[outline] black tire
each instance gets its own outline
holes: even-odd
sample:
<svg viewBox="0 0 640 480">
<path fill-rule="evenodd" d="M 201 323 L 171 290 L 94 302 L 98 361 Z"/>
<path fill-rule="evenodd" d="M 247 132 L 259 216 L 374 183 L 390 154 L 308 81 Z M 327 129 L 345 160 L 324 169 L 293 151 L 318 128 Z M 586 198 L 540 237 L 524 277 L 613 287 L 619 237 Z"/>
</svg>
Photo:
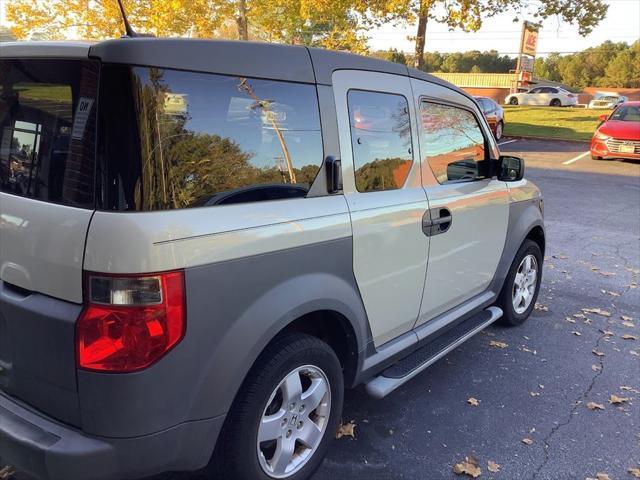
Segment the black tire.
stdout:
<svg viewBox="0 0 640 480">
<path fill-rule="evenodd" d="M 594 160 L 599 160 L 597 161 L 603 160 L 603 158 L 599 156 L 591 155 L 591 159 Z"/>
<path fill-rule="evenodd" d="M 298 367 L 311 365 L 321 369 L 325 374 L 330 385 L 331 403 L 329 418 L 323 437 L 315 451 L 304 466 L 294 474 L 285 478 L 289 480 L 305 480 L 311 477 L 321 464 L 338 427 L 341 416 L 344 392 L 344 382 L 340 363 L 335 353 L 329 345 L 314 337 L 304 334 L 287 334 L 273 341 L 259 357 L 244 382 L 228 414 L 210 463 L 206 470 L 207 478 L 225 480 L 274 480 L 261 467 L 257 451 L 257 442 L 258 428 L 266 405 L 272 393 L 286 376 Z"/>
<path fill-rule="evenodd" d="M 518 105 L 519 103 L 518 98 L 514 97 L 513 97 L 509 100 L 509 104 L 512 105 Z"/>
<path fill-rule="evenodd" d="M 562 105 L 561 100 L 556 98 L 554 99 L 552 99 L 550 103 L 550 106 L 555 107 L 561 107 Z"/>
<path fill-rule="evenodd" d="M 503 311 L 503 315 L 499 322 L 502 326 L 517 326 L 522 324 L 530 315 L 534 308 L 539 293 L 542 274 L 542 268 L 543 262 L 542 253 L 539 245 L 534 241 L 526 239 L 520 247 L 513 261 L 506 278 L 501 292 L 496 303 Z M 538 271 L 533 299 L 527 309 L 521 313 L 517 313 L 513 305 L 512 298 L 515 278 L 519 267 L 523 259 L 530 254 L 534 256 L 537 262 Z"/>
</svg>

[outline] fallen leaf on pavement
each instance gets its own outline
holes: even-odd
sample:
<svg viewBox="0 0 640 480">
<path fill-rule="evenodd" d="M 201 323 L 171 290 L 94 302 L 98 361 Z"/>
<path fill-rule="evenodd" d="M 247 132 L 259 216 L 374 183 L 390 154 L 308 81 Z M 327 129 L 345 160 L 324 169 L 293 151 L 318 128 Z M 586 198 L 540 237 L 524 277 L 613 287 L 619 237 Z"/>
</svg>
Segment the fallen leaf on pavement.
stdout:
<svg viewBox="0 0 640 480">
<path fill-rule="evenodd" d="M 0 469 L 0 480 L 8 480 L 14 475 L 15 471 L 12 466 L 6 466 Z"/>
<path fill-rule="evenodd" d="M 582 335 L 581 333 L 577 331 L 575 331 L 571 332 L 576 336 L 580 336 Z"/>
<path fill-rule="evenodd" d="M 623 326 L 632 328 L 636 326 L 630 321 L 623 321 L 622 324 Z"/>
<path fill-rule="evenodd" d="M 489 459 L 487 468 L 490 472 L 495 473 L 496 473 L 500 471 L 500 465 L 495 462 Z"/>
<path fill-rule="evenodd" d="M 534 308 L 536 310 L 544 311 L 548 311 L 548 307 L 544 305 L 539 303 L 535 303 Z"/>
<path fill-rule="evenodd" d="M 609 330 L 599 330 L 606 336 L 613 336 L 614 334 L 615 333 Z"/>
<path fill-rule="evenodd" d="M 612 272 L 608 272 L 600 271 L 599 274 L 605 277 L 611 277 L 616 275 L 616 273 Z"/>
<path fill-rule="evenodd" d="M 633 335 L 627 334 L 623 334 L 621 338 L 627 340 L 637 340 L 637 337 Z"/>
<path fill-rule="evenodd" d="M 538 392 L 530 392 L 530 396 L 535 397 L 540 396 L 540 393 Z"/>
<path fill-rule="evenodd" d="M 629 401 L 631 399 L 627 397 L 619 397 L 614 394 L 611 394 L 609 399 L 609 403 L 612 404 L 621 404 Z"/>
<path fill-rule="evenodd" d="M 508 347 L 508 344 L 500 341 L 492 340 L 491 340 L 489 344 L 491 347 L 498 348 L 504 348 Z"/>
<path fill-rule="evenodd" d="M 356 426 L 354 421 L 345 424 L 341 424 L 338 428 L 338 429 L 336 433 L 336 438 L 339 439 L 348 436 L 352 438 L 355 438 L 355 428 Z"/>
<path fill-rule="evenodd" d="M 629 468 L 627 471 L 629 474 L 636 478 L 640 479 L 640 468 Z"/>
<path fill-rule="evenodd" d="M 597 372 L 601 370 L 601 369 L 602 368 L 597 365 L 593 364 L 591 368 L 593 370 L 591 371 Z"/>
<path fill-rule="evenodd" d="M 587 317 L 582 313 L 575 313 L 577 314 L 573 314 L 573 317 L 582 319 L 586 319 Z"/>
<path fill-rule="evenodd" d="M 473 397 L 470 397 L 466 402 L 472 406 L 479 406 L 480 402 L 480 401 Z"/>
<path fill-rule="evenodd" d="M 624 321 L 628 321 L 630 322 L 634 320 L 633 317 L 625 315 L 621 315 L 620 318 Z"/>
<path fill-rule="evenodd" d="M 597 356 L 600 357 L 602 357 L 606 355 L 602 352 L 598 351 L 594 349 L 593 351 L 592 349 L 592 353 Z"/>
<path fill-rule="evenodd" d="M 604 294 L 607 294 L 611 296 L 618 297 L 620 297 L 621 294 L 613 291 L 609 291 L 602 289 L 601 288 L 601 292 Z"/>
<path fill-rule="evenodd" d="M 591 313 L 599 315 L 606 317 L 611 317 L 611 313 L 605 310 L 598 308 L 583 308 L 582 311 L 586 313 Z"/>
<path fill-rule="evenodd" d="M 476 478 L 480 476 L 482 472 L 478 465 L 478 461 L 472 457 L 465 457 L 464 461 L 457 464 L 453 466 L 453 472 L 458 475 L 466 475 L 473 478 Z"/>
<path fill-rule="evenodd" d="M 560 259 L 565 259 L 569 258 L 565 255 L 559 254 L 561 255 L 552 255 L 553 258 Z"/>
<path fill-rule="evenodd" d="M 565 317 L 565 320 L 570 323 L 575 323 L 575 320 L 569 317 Z"/>
<path fill-rule="evenodd" d="M 624 391 L 629 391 L 638 394 L 640 394 L 640 390 L 635 389 L 629 386 L 621 386 L 620 389 Z"/>
<path fill-rule="evenodd" d="M 596 476 L 595 480 L 611 480 L 611 479 L 608 474 L 604 473 L 597 473 Z"/>
<path fill-rule="evenodd" d="M 600 404 L 593 402 L 588 402 L 586 406 L 587 406 L 588 409 L 593 410 L 603 410 L 606 408 L 601 404 Z"/>
<path fill-rule="evenodd" d="M 640 356 L 640 353 L 636 352 L 638 351 L 631 350 L 628 352 L 632 355 L 636 356 Z"/>
<path fill-rule="evenodd" d="M 601 268 L 592 266 L 591 269 L 592 271 L 596 272 L 600 270 L 600 269 Z"/>
<path fill-rule="evenodd" d="M 532 445 L 534 443 L 532 439 L 528 438 L 524 438 L 520 441 L 523 443 L 527 445 Z"/>
</svg>

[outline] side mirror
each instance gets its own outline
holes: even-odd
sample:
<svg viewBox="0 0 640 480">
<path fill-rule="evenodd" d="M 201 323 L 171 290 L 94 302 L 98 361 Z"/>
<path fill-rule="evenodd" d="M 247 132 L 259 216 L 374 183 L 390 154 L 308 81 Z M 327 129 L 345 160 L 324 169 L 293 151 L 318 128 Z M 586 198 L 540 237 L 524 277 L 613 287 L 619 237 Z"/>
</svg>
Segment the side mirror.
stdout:
<svg viewBox="0 0 640 480">
<path fill-rule="evenodd" d="M 325 160 L 326 168 L 326 175 L 327 187 L 328 193 L 335 193 L 343 189 L 342 181 L 342 177 L 341 160 L 333 156 L 327 156 Z"/>
<path fill-rule="evenodd" d="M 599 120 L 602 122 L 603 122 L 607 121 L 608 117 L 608 114 L 602 114 L 599 116 Z"/>
<path fill-rule="evenodd" d="M 524 175 L 525 165 L 524 160 L 521 158 L 513 156 L 500 156 L 498 163 L 498 179 L 502 181 L 510 182 L 522 180 Z"/>
</svg>

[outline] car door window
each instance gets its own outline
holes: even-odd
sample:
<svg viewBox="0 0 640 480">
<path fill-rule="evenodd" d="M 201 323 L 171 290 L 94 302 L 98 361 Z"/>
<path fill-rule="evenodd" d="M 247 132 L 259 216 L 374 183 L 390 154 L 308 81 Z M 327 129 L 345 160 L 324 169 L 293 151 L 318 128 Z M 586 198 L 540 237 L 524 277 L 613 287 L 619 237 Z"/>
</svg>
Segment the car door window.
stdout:
<svg viewBox="0 0 640 480">
<path fill-rule="evenodd" d="M 420 133 L 421 147 L 424 155 L 436 178 L 440 184 L 463 181 L 469 181 L 484 178 L 479 164 L 486 159 L 485 139 L 475 115 L 470 111 L 463 108 L 423 101 L 420 105 Z"/>
<path fill-rule="evenodd" d="M 397 189 L 403 186 L 407 178 L 413 162 L 410 118 L 407 99 L 403 95 L 356 90 L 349 90 L 348 97 L 349 118 L 355 171 L 356 188 L 360 192 L 368 192 Z"/>
<path fill-rule="evenodd" d="M 528 93 L 532 94 L 541 93 L 542 88 L 535 88 L 531 90 Z"/>
</svg>

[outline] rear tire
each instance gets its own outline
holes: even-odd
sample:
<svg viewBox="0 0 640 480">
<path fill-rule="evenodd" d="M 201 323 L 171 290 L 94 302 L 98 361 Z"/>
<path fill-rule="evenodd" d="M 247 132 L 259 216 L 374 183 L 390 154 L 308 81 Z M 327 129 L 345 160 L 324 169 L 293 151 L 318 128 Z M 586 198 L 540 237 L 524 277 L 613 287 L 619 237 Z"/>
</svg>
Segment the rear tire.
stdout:
<svg viewBox="0 0 640 480">
<path fill-rule="evenodd" d="M 591 154 L 591 159 L 594 160 L 600 161 L 603 160 L 603 157 L 592 155 Z"/>
<path fill-rule="evenodd" d="M 555 107 L 561 107 L 562 105 L 562 103 L 560 99 L 554 98 L 556 99 L 552 99 L 550 103 L 550 106 Z"/>
<path fill-rule="evenodd" d="M 509 102 L 510 105 L 518 105 L 519 103 L 518 99 L 514 97 L 510 99 Z"/>
<path fill-rule="evenodd" d="M 501 292 L 496 303 L 503 311 L 503 315 L 499 323 L 505 326 L 516 326 L 522 324 L 530 315 L 534 308 L 538 296 L 542 274 L 542 268 L 543 260 L 540 246 L 534 241 L 528 239 L 523 242 L 513 261 L 506 278 Z M 530 272 L 535 271 L 535 276 Z"/>
<path fill-rule="evenodd" d="M 321 464 L 335 434 L 342 411 L 344 384 L 341 365 L 335 353 L 329 345 L 314 337 L 303 334 L 288 334 L 275 340 L 259 357 L 244 382 L 229 412 L 207 471 L 209 479 L 232 480 L 271 480 L 275 478 L 290 480 L 305 480 L 311 477 Z M 259 442 L 259 436 L 265 440 Z"/>
</svg>

